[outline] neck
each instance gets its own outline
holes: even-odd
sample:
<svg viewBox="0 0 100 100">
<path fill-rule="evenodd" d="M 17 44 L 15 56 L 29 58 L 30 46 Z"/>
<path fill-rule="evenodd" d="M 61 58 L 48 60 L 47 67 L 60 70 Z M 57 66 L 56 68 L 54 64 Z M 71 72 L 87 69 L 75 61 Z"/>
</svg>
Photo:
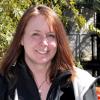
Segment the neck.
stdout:
<svg viewBox="0 0 100 100">
<path fill-rule="evenodd" d="M 29 68 L 32 72 L 33 74 L 37 72 L 41 72 L 39 73 L 46 72 L 47 71 L 51 64 L 51 62 L 42 63 L 38 63 L 33 61 L 29 59 L 28 60 L 26 56 L 25 59 L 25 61 L 27 64 Z"/>
<path fill-rule="evenodd" d="M 48 70 L 50 64 L 46 65 L 41 65 L 43 64 L 39 65 L 31 65 L 33 66 L 28 65 L 29 67 L 29 68 L 34 76 L 38 76 L 43 77 L 41 76 L 46 76 L 46 74 Z"/>
<path fill-rule="evenodd" d="M 33 75 L 33 77 L 37 80 L 38 80 L 42 81 L 48 77 L 47 74 L 48 69 L 50 66 L 51 62 L 44 64 L 38 64 L 31 61 L 32 62 L 30 62 L 26 60 L 26 62 Z M 41 77 L 41 78 L 40 79 L 40 77 Z"/>
<path fill-rule="evenodd" d="M 31 62 L 27 62 L 27 59 L 26 62 L 33 75 L 33 77 L 35 81 L 38 88 L 39 94 L 40 92 L 40 97 L 44 100 L 46 100 L 46 97 L 49 89 L 51 85 L 50 78 L 49 77 L 49 73 L 47 73 L 49 66 L 50 68 L 51 62 L 44 64 L 39 64 Z"/>
</svg>

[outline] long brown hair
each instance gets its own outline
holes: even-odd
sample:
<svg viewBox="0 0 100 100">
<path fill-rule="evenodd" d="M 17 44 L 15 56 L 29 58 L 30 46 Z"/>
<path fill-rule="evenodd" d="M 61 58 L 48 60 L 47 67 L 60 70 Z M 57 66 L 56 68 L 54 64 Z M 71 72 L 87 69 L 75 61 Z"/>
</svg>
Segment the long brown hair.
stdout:
<svg viewBox="0 0 100 100">
<path fill-rule="evenodd" d="M 22 46 L 20 45 L 22 37 L 23 37 L 25 28 L 28 22 L 31 17 L 38 16 L 40 14 L 42 14 L 46 19 L 50 27 L 52 26 L 54 31 L 55 31 L 57 40 L 57 52 L 53 60 L 52 59 L 52 64 L 49 70 L 50 72 L 50 77 L 51 79 L 54 75 L 55 77 L 55 71 L 56 73 L 58 69 L 63 70 L 73 70 L 74 62 L 74 61 L 71 51 L 69 47 L 68 38 L 66 35 L 66 33 L 63 25 L 61 21 L 55 12 L 50 8 L 46 6 L 42 5 L 37 5 L 39 6 L 33 6 L 28 9 L 24 14 L 20 20 L 18 26 L 17 26 L 15 34 L 11 44 L 6 54 L 1 66 L 1 73 L 2 71 L 4 75 L 10 67 L 17 61 L 18 57 L 22 54 L 23 50 Z"/>
</svg>

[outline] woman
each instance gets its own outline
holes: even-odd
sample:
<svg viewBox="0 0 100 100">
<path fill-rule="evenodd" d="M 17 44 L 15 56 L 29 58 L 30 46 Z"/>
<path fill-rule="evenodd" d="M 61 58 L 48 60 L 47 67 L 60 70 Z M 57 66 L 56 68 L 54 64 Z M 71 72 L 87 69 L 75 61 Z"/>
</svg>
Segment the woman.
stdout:
<svg viewBox="0 0 100 100">
<path fill-rule="evenodd" d="M 1 66 L 0 87 L 0 100 L 67 100 L 65 99 L 72 100 L 97 100 L 94 86 L 95 78 L 94 78 L 87 72 L 83 70 L 76 68 L 74 64 L 74 60 L 70 50 L 68 40 L 62 23 L 55 12 L 51 9 L 49 7 L 42 5 L 38 5 L 40 6 L 35 6 L 28 9 L 24 14 L 18 24 L 14 38 L 4 60 L 3 61 Z"/>
</svg>

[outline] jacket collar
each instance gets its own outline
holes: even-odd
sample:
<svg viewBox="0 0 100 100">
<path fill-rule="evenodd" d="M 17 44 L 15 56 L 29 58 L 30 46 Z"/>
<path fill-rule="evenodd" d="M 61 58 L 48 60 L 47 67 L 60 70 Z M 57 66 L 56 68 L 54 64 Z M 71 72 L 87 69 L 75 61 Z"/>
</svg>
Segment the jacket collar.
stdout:
<svg viewBox="0 0 100 100">
<path fill-rule="evenodd" d="M 17 92 L 21 92 L 19 91 L 20 89 L 18 88 L 22 88 L 23 92 L 22 96 L 23 95 L 25 94 L 25 88 L 27 87 L 28 90 L 26 91 L 30 91 L 30 93 L 29 92 L 25 95 L 29 95 L 28 94 L 31 96 L 29 97 L 33 96 L 31 97 L 36 96 L 37 97 L 38 95 L 38 98 L 37 99 L 35 98 L 37 100 L 40 100 L 38 90 L 35 82 L 31 74 L 30 75 L 30 71 L 27 65 L 23 59 L 19 59 L 21 60 L 18 60 L 17 64 L 16 64 L 18 76 L 19 77 L 18 80 L 17 84 L 18 82 L 18 87 Z M 55 99 L 51 99 L 51 95 L 52 97 L 52 98 L 56 97 L 57 90 L 59 87 L 60 85 L 60 88 L 64 88 L 64 87 L 66 83 L 69 84 L 67 81 L 69 78 L 70 80 L 71 74 L 71 72 L 69 71 L 62 71 L 64 72 L 58 71 L 55 78 L 54 79 L 50 88 L 47 96 L 47 100 L 55 100 Z M 32 94 L 34 93 L 34 95 L 31 95 L 30 94 Z M 16 96 L 17 98 L 17 94 L 16 92 Z M 59 93 L 62 94 L 62 93 L 63 92 Z M 28 98 L 27 96 L 26 98 Z"/>
</svg>

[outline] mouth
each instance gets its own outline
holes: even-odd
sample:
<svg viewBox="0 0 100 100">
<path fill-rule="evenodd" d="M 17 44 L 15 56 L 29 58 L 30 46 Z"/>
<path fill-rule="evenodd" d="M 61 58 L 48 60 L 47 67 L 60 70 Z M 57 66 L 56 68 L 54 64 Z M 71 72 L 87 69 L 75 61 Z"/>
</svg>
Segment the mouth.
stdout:
<svg viewBox="0 0 100 100">
<path fill-rule="evenodd" d="M 48 51 L 44 51 L 38 50 L 36 51 L 40 54 L 47 54 Z"/>
<path fill-rule="evenodd" d="M 48 52 L 47 46 L 46 48 L 42 49 L 37 49 L 36 51 L 40 54 L 47 54 Z"/>
</svg>

